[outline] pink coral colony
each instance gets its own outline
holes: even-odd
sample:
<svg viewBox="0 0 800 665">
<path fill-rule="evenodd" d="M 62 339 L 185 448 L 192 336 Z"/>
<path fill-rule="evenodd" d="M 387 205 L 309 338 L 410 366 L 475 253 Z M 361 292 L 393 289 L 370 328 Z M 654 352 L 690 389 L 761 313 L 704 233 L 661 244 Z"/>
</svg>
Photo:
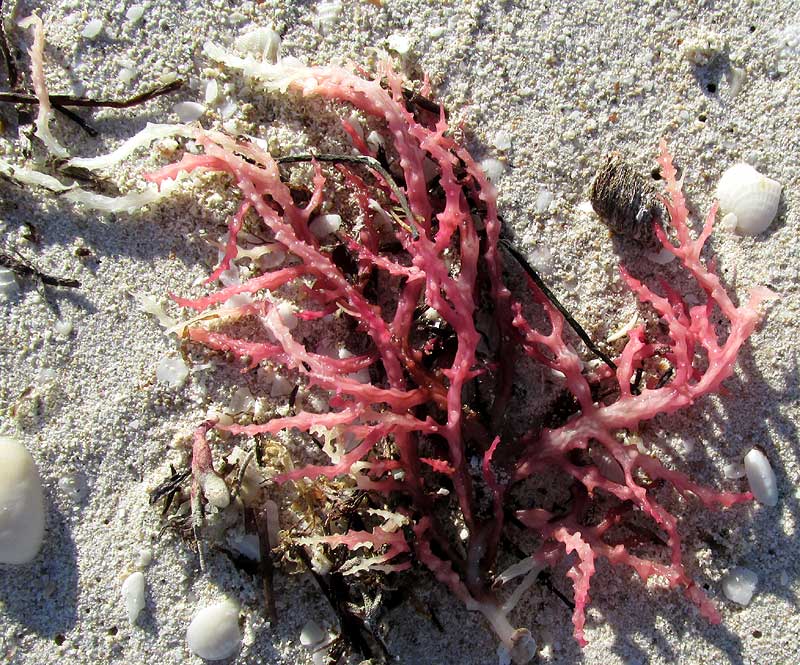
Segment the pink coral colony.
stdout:
<svg viewBox="0 0 800 665">
<path fill-rule="evenodd" d="M 518 663 L 528 661 L 536 647 L 528 630 L 515 628 L 508 617 L 520 593 L 508 595 L 502 587 L 514 576 L 532 575 L 563 560 L 574 588 L 574 636 L 584 646 L 585 611 L 598 558 L 632 568 L 642 578 L 681 590 L 709 621 L 719 622 L 718 610 L 686 569 L 678 521 L 650 489 L 666 485 L 689 500 L 691 494 L 708 507 L 726 507 L 752 499 L 749 493 L 717 492 L 664 465 L 624 437 L 643 422 L 691 405 L 702 396 L 719 390 L 760 318 L 757 306 L 770 292 L 754 288 L 746 305 L 736 307 L 701 254 L 718 209 L 713 205 L 697 239 L 689 231 L 686 205 L 671 157 L 663 141 L 658 159 L 666 186 L 664 201 L 670 217 L 656 235 L 706 294 L 705 304 L 690 306 L 664 282 L 656 291 L 621 269 L 622 278 L 641 301 L 657 313 L 667 334 L 648 340 L 644 326 L 634 328 L 614 363 L 591 369 L 569 343 L 564 318 L 532 281 L 511 293 L 507 274 L 519 270 L 502 248 L 495 190 L 467 150 L 455 140 L 443 113 L 407 100 L 400 77 L 386 65 L 376 77 L 335 67 L 279 66 L 248 72 L 273 89 L 290 90 L 359 111 L 383 138 L 381 155 L 364 140 L 362 130 L 347 120 L 341 121 L 357 152 L 384 161 L 404 198 L 383 171 L 349 163 L 284 166 L 254 143 L 212 131 L 196 130 L 202 150 L 147 176 L 157 184 L 187 171 L 226 173 L 242 202 L 230 221 L 223 259 L 208 281 L 212 282 L 236 260 L 242 228 L 281 248 L 288 257 L 284 264 L 200 298 L 174 300 L 200 313 L 184 331 L 190 341 L 239 360 L 245 373 L 264 363 L 326 400 L 309 401 L 288 415 L 244 424 L 203 424 L 194 438 L 193 491 L 197 499 L 214 473 L 206 432 L 210 428 L 248 437 L 310 432 L 325 437 L 327 456 L 309 462 L 307 449 L 287 443 L 293 462 L 272 478 L 273 483 L 334 483 L 344 497 L 363 489 L 370 505 L 392 510 L 407 522 L 401 529 L 366 514 L 361 528 L 298 536 L 303 544 L 351 550 L 351 570 L 403 571 L 416 559 L 471 609 L 482 613 Z M 513 434 L 512 381 L 522 355 L 559 375 L 574 408 L 557 423 L 535 424 L 523 435 Z M 510 523 L 535 535 L 536 550 L 500 576 L 497 557 Z M 635 554 L 638 533 L 624 525 L 647 518 L 667 551 L 663 558 Z M 333 235 L 317 239 L 308 226 L 325 202 L 333 202 L 345 221 Z M 526 483 L 564 476 L 571 498 L 565 504 L 548 495 L 525 492 Z M 349 354 L 332 353 L 313 331 L 332 326 L 348 331 Z M 308 191 L 289 187 L 287 173 L 298 168 L 311 169 Z M 295 330 L 284 320 L 279 302 L 291 300 L 301 325 Z M 713 322 L 720 313 L 726 333 Z"/>
</svg>

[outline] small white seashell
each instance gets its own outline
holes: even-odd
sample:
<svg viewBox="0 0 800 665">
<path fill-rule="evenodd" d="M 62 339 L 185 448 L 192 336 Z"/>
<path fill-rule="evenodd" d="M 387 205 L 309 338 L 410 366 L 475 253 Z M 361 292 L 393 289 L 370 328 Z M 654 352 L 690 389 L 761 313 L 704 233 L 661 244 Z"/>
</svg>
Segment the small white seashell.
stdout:
<svg viewBox="0 0 800 665">
<path fill-rule="evenodd" d="M 145 578 L 142 572 L 137 571 L 129 575 L 124 581 L 121 588 L 121 593 L 127 610 L 129 623 L 133 625 L 136 621 L 140 612 L 145 606 Z"/>
<path fill-rule="evenodd" d="M 205 660 L 221 660 L 232 656 L 239 650 L 242 639 L 242 634 L 239 627 L 239 608 L 237 604 L 231 601 L 224 601 L 200 610 L 193 618 L 187 630 L 186 637 L 188 648 L 194 654 Z"/>
<path fill-rule="evenodd" d="M 743 567 L 734 567 L 722 580 L 722 589 L 725 596 L 730 600 L 746 607 L 750 602 L 755 591 L 758 581 L 758 575 L 753 571 Z"/>
<path fill-rule="evenodd" d="M 778 502 L 777 480 L 768 459 L 761 450 L 754 448 L 747 453 L 744 460 L 745 471 L 751 492 L 759 503 L 769 506 L 775 506 Z"/>
<path fill-rule="evenodd" d="M 782 187 L 780 183 L 759 173 L 750 164 L 740 163 L 727 169 L 723 174 L 717 186 L 716 195 L 720 203 L 720 210 L 723 215 L 734 214 L 736 218 L 736 228 L 742 235 L 756 235 L 767 229 L 774 219 L 777 213 Z"/>
<path fill-rule="evenodd" d="M 43 490 L 38 471 L 30 454 L 20 442 L 10 437 L 0 436 L 0 563 L 23 564 L 32 561 L 39 552 L 44 538 L 45 526 L 45 514 Z"/>
</svg>

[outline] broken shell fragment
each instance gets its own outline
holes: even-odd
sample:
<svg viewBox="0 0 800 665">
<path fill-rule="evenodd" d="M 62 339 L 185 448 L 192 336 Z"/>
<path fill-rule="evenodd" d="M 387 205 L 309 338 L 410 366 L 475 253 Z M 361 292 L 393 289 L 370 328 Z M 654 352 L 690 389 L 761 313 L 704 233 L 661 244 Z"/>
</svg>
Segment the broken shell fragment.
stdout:
<svg viewBox="0 0 800 665">
<path fill-rule="evenodd" d="M 38 553 L 43 541 L 45 529 L 45 511 L 43 490 L 39 474 L 32 457 L 25 447 L 16 438 L 1 436 L 0 441 L 0 563 L 23 564 L 32 561 Z"/>
<path fill-rule="evenodd" d="M 654 225 L 667 218 L 667 212 L 654 185 L 623 159 L 620 153 L 612 152 L 606 158 L 604 163 L 597 172 L 590 190 L 590 198 L 593 209 L 606 225 L 616 234 L 635 240 L 645 247 L 655 249 L 661 247 L 654 233 Z"/>
<path fill-rule="evenodd" d="M 759 173 L 755 168 L 745 163 L 739 163 L 727 169 L 723 174 L 717 186 L 716 194 L 722 215 L 732 221 L 729 215 L 735 216 L 735 229 L 742 235 L 756 235 L 767 229 L 774 219 L 777 213 L 782 187 L 780 183 Z"/>
</svg>

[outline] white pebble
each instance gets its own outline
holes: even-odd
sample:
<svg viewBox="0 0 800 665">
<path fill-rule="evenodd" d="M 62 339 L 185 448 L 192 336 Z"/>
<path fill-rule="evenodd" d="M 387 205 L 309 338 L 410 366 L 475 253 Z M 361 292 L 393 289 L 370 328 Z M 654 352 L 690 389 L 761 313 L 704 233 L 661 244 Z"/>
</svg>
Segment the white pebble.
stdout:
<svg viewBox="0 0 800 665">
<path fill-rule="evenodd" d="M 505 165 L 499 160 L 492 158 L 488 158 L 480 161 L 480 167 L 490 182 L 495 183 L 501 179 L 505 172 Z"/>
<path fill-rule="evenodd" d="M 130 6 L 126 12 L 126 17 L 129 22 L 134 25 L 138 23 L 142 19 L 144 14 L 145 8 L 144 6 L 140 4 Z"/>
<path fill-rule="evenodd" d="M 129 623 L 133 625 L 136 621 L 140 612 L 145 606 L 145 578 L 142 572 L 137 571 L 129 575 L 124 581 L 121 588 L 121 593 L 127 610 Z"/>
<path fill-rule="evenodd" d="M 156 369 L 156 377 L 158 381 L 166 383 L 173 388 L 179 388 L 185 384 L 189 374 L 189 369 L 185 362 L 180 358 L 174 358 L 164 357 L 159 363 Z"/>
<path fill-rule="evenodd" d="M 758 502 L 768 506 L 775 506 L 778 502 L 777 480 L 768 459 L 761 450 L 754 448 L 745 455 L 744 466 L 750 490 Z"/>
<path fill-rule="evenodd" d="M 180 121 L 184 123 L 188 123 L 196 121 L 205 113 L 206 109 L 204 105 L 197 102 L 185 101 L 174 104 L 173 111 L 177 114 Z"/>
<path fill-rule="evenodd" d="M 214 104 L 218 100 L 219 96 L 219 87 L 218 83 L 216 79 L 212 79 L 207 82 L 205 89 L 204 95 L 204 99 L 206 104 Z"/>
<path fill-rule="evenodd" d="M 77 471 L 62 476 L 58 481 L 58 487 L 64 494 L 68 498 L 76 504 L 82 502 L 87 495 L 88 491 L 87 483 L 84 474 Z"/>
<path fill-rule="evenodd" d="M 721 177 L 717 187 L 716 194 L 723 215 L 733 214 L 736 218 L 736 230 L 743 235 L 757 235 L 768 228 L 777 214 L 782 188 L 780 183 L 761 174 L 748 164 L 740 163 L 727 169 Z"/>
<path fill-rule="evenodd" d="M 400 33 L 394 33 L 387 38 L 387 44 L 389 49 L 400 55 L 405 55 L 411 50 L 411 42 L 407 35 Z"/>
<path fill-rule="evenodd" d="M 0 437 L 0 563 L 23 564 L 32 561 L 39 552 L 44 538 L 45 526 L 45 514 L 43 490 L 40 477 L 32 457 L 25 447 L 16 439 L 9 437 Z"/>
<path fill-rule="evenodd" d="M 232 395 L 228 408 L 229 413 L 235 414 L 252 412 L 255 404 L 255 399 L 251 392 L 246 386 L 241 386 Z"/>
<path fill-rule="evenodd" d="M 232 656 L 239 650 L 242 639 L 242 634 L 239 627 L 239 606 L 231 601 L 224 601 L 200 610 L 193 618 L 187 630 L 186 639 L 189 650 L 195 655 L 205 660 L 221 660 Z"/>
<path fill-rule="evenodd" d="M 536 214 L 543 214 L 547 212 L 554 198 L 553 193 L 545 189 L 541 189 L 538 194 L 534 207 Z"/>
<path fill-rule="evenodd" d="M 15 299 L 19 292 L 19 287 L 16 281 L 14 274 L 10 269 L 0 268 L 0 301 L 10 301 Z"/>
<path fill-rule="evenodd" d="M 745 469 L 743 465 L 739 463 L 730 463 L 724 466 L 723 471 L 725 478 L 730 479 L 739 479 L 744 478 L 746 474 Z"/>
<path fill-rule="evenodd" d="M 743 606 L 747 606 L 750 602 L 755 591 L 758 581 L 758 577 L 756 573 L 744 567 L 734 567 L 722 580 L 722 589 L 725 596 L 730 600 Z"/>
<path fill-rule="evenodd" d="M 93 19 L 86 24 L 82 32 L 82 36 L 87 39 L 92 40 L 96 39 L 101 33 L 103 31 L 104 25 L 103 21 L 99 19 Z"/>
<path fill-rule="evenodd" d="M 131 82 L 137 74 L 137 70 L 134 68 L 128 67 L 124 67 L 120 69 L 118 76 L 120 82 L 126 85 L 131 83 Z"/>
<path fill-rule="evenodd" d="M 497 150 L 502 151 L 506 151 L 510 149 L 512 145 L 511 135 L 505 130 L 501 130 L 496 132 L 492 140 L 492 143 Z"/>
<path fill-rule="evenodd" d="M 70 336 L 73 331 L 73 325 L 71 321 L 67 320 L 57 320 L 54 325 L 54 330 L 59 336 L 66 337 Z"/>
<path fill-rule="evenodd" d="M 341 216 L 337 214 L 326 214 L 318 216 L 312 220 L 309 226 L 310 231 L 316 238 L 321 239 L 335 232 L 340 228 L 342 220 Z"/>
</svg>

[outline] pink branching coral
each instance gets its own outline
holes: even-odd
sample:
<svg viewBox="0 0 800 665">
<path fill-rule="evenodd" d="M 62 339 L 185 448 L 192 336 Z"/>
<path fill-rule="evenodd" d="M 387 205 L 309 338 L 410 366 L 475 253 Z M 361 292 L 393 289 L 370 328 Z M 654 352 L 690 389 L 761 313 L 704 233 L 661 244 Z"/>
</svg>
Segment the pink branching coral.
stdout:
<svg viewBox="0 0 800 665">
<path fill-rule="evenodd" d="M 686 571 L 677 519 L 648 492 L 650 481 L 662 480 L 683 495 L 693 494 L 707 506 L 728 506 L 751 499 L 750 494 L 718 492 L 701 486 L 626 442 L 622 434 L 659 414 L 673 412 L 716 390 L 730 376 L 739 350 L 759 321 L 758 304 L 769 292 L 755 289 L 746 305 L 736 307 L 699 254 L 711 232 L 716 206 L 710 211 L 699 238 L 691 238 L 684 198 L 665 144 L 659 159 L 666 184 L 665 202 L 676 244 L 659 228 L 658 237 L 706 293 L 706 304 L 690 307 L 666 284 L 661 296 L 623 271 L 622 276 L 641 301 L 654 309 L 668 328 L 668 339 L 647 342 L 644 327 L 636 328 L 611 369 L 590 371 L 566 339 L 564 318 L 534 284 L 516 300 L 505 286 L 495 190 L 467 151 L 454 139 L 444 115 L 407 99 L 400 77 L 387 66 L 375 78 L 343 68 L 254 63 L 223 54 L 219 59 L 261 80 L 268 90 L 292 91 L 356 108 L 381 135 L 385 149 L 373 152 L 357 127 L 342 121 L 360 153 L 384 161 L 385 170 L 341 162 L 334 169 L 315 161 L 309 191 L 299 192 L 288 187 L 286 169 L 257 145 L 216 132 L 198 130 L 196 138 L 204 150 L 148 176 L 157 184 L 182 172 L 211 171 L 226 173 L 242 202 L 231 222 L 222 261 L 209 280 L 217 278 L 238 256 L 237 238 L 244 227 L 284 249 L 287 263 L 198 299 L 175 298 L 178 303 L 200 313 L 184 331 L 190 341 L 239 359 L 245 372 L 266 363 L 325 398 L 326 407 L 309 407 L 259 423 L 215 425 L 233 435 L 270 436 L 283 432 L 314 433 L 325 437 L 328 462 L 286 467 L 271 479 L 276 484 L 337 481 L 367 492 L 374 504 L 407 518 L 407 527 L 381 525 L 300 538 L 301 543 L 371 550 L 373 555 L 349 570 L 402 571 L 410 566 L 410 552 L 471 609 L 481 612 L 518 662 L 527 662 L 536 647 L 526 629 L 515 629 L 507 617 L 519 594 L 503 602 L 498 587 L 516 575 L 532 575 L 566 557 L 574 590 L 574 635 L 583 644 L 586 605 L 597 558 L 632 567 L 644 581 L 656 575 L 671 587 L 680 587 L 712 622 L 720 619 L 715 607 Z M 560 374 L 577 407 L 558 427 L 534 429 L 520 440 L 503 440 L 502 422 L 510 405 L 514 365 L 522 353 Z M 669 563 L 639 557 L 609 534 L 636 514 L 647 516 L 666 535 Z M 496 576 L 495 569 L 506 523 L 512 516 L 538 537 L 540 548 L 507 575 Z M 347 323 L 354 353 L 337 354 L 300 336 L 285 320 L 279 300 L 291 299 L 302 328 Z M 554 472 L 571 475 L 573 499 L 566 514 L 517 491 L 529 479 Z M 321 240 L 310 231 L 310 221 L 333 195 L 345 220 L 337 232 Z M 195 491 L 215 478 L 205 437 L 206 423 L 196 437 Z M 548 330 L 536 329 L 520 303 L 532 299 L 550 320 Z M 658 359 L 667 359 L 675 374 L 660 377 L 652 371 Z M 729 329 L 723 341 L 711 318 L 716 308 Z M 605 396 L 599 402 L 592 389 L 603 383 Z M 492 331 L 475 322 L 493 319 Z"/>
</svg>

